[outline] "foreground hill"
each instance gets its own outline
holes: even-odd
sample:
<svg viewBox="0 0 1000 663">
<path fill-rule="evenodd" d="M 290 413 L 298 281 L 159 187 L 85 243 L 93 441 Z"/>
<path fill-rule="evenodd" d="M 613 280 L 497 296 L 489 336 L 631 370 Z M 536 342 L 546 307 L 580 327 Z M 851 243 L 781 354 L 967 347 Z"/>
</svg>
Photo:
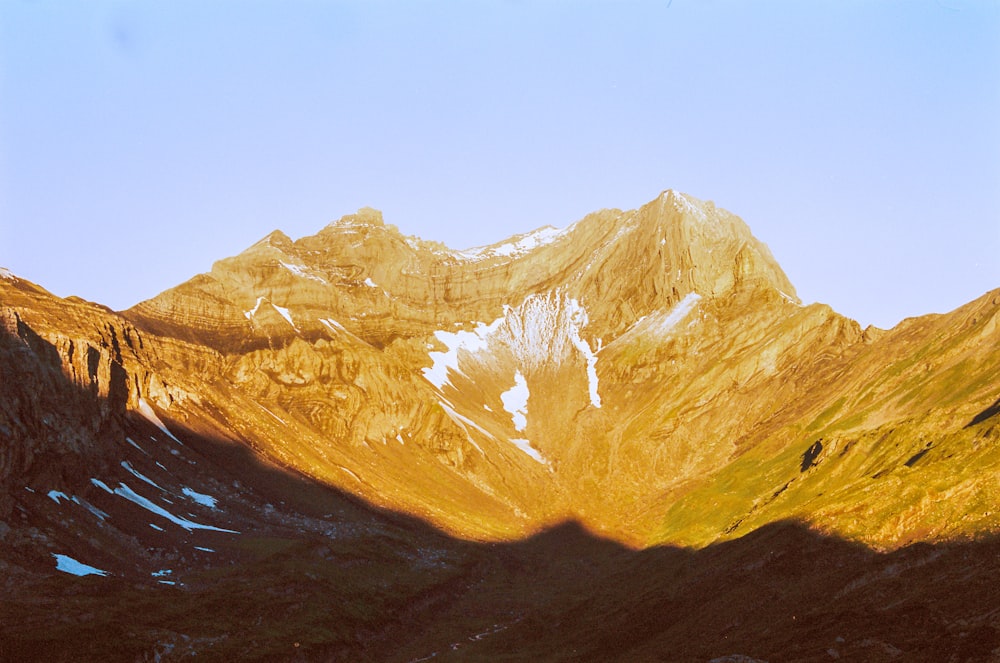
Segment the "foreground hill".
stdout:
<svg viewBox="0 0 1000 663">
<path fill-rule="evenodd" d="M 891 330 L 865 329 L 821 304 L 803 306 L 776 261 L 739 218 L 706 202 L 670 190 L 636 211 L 600 211 L 563 230 L 547 228 L 465 252 L 403 236 L 372 210 L 363 210 L 296 242 L 277 231 L 214 269 L 121 314 L 75 298 L 61 299 L 5 271 L 0 279 L 0 554 L 5 596 L 0 658 L 70 660 L 85 640 L 89 658 L 214 657 L 410 660 L 451 656 L 463 660 L 706 660 L 736 653 L 776 660 L 829 660 L 829 651 L 866 660 L 950 660 L 943 652 L 987 656 L 996 646 L 1000 598 L 996 595 L 1000 420 L 1000 289 L 948 314 L 909 319 Z"/>
</svg>

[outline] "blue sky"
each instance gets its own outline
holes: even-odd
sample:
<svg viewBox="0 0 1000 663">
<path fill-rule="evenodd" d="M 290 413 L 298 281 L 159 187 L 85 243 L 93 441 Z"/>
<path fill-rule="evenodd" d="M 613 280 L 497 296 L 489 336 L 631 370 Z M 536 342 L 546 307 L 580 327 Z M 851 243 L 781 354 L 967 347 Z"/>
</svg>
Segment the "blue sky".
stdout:
<svg viewBox="0 0 1000 663">
<path fill-rule="evenodd" d="M 237 253 L 276 227 L 297 238 L 363 206 L 375 207 L 404 232 L 466 249 L 547 224 L 564 226 L 599 208 L 635 208 L 669 187 L 709 200 L 741 216 L 774 253 L 806 302 L 822 301 L 863 323 L 889 327 L 907 316 L 950 310 L 1000 284 L 1000 3 L 951 0 L 901 2 L 673 0 L 669 2 L 524 1 L 426 2 L 0 0 L 0 264 L 62 296 L 74 294 L 122 309 L 210 268 L 214 260 Z"/>
</svg>

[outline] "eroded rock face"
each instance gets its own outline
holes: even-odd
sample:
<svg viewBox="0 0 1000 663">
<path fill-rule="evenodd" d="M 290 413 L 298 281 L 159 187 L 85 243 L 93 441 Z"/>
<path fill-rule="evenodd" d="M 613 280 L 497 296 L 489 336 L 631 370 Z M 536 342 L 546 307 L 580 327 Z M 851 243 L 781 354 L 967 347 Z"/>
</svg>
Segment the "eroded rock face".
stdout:
<svg viewBox="0 0 1000 663">
<path fill-rule="evenodd" d="M 795 519 L 877 545 L 996 528 L 1000 516 L 980 503 L 995 468 L 996 419 L 982 415 L 997 398 L 999 299 L 995 292 L 949 315 L 910 319 L 892 331 L 866 330 L 823 305 L 802 306 L 778 264 L 738 217 L 692 197 L 669 190 L 636 211 L 603 210 L 563 230 L 545 228 L 486 247 L 460 251 L 402 235 L 374 210 L 362 210 L 296 242 L 277 230 L 239 255 L 121 315 L 24 289 L 5 299 L 11 348 L 32 346 L 16 328 L 25 319 L 37 329 L 36 360 L 67 375 L 96 404 L 95 425 L 113 433 L 115 417 L 151 402 L 160 416 L 246 445 L 272 460 L 380 505 L 419 516 L 452 532 L 475 538 L 510 538 L 570 518 L 627 542 L 703 544 L 782 519 Z M 913 491 L 931 476 L 951 498 L 948 509 L 934 509 Z M 803 453 L 821 448 L 804 468 Z M 859 519 L 855 499 L 868 506 Z"/>
</svg>

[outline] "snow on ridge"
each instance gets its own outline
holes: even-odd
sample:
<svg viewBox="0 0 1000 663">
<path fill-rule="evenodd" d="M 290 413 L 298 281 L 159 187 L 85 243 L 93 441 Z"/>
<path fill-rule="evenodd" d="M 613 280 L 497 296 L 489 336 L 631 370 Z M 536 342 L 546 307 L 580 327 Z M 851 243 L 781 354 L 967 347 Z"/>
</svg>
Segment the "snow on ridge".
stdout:
<svg viewBox="0 0 1000 663">
<path fill-rule="evenodd" d="M 168 430 L 165 425 L 152 408 L 141 396 L 138 400 L 138 413 L 158 428 L 165 434 L 179 444 L 184 444 Z"/>
<path fill-rule="evenodd" d="M 517 369 L 514 378 L 515 384 L 508 390 L 502 393 L 500 397 L 505 409 L 511 414 L 514 425 L 516 431 L 520 432 L 524 430 L 527 424 L 527 407 L 530 394 L 526 380 L 522 373 Z"/>
<path fill-rule="evenodd" d="M 287 263 L 279 260 L 279 264 L 295 275 L 301 277 L 319 282 L 325 284 L 329 283 L 324 279 L 308 272 L 305 266 Z"/>
<path fill-rule="evenodd" d="M 687 213 L 701 220 L 706 220 L 707 216 L 705 212 L 700 206 L 693 204 L 687 195 L 671 189 L 669 189 L 662 194 L 663 201 L 670 200 L 678 211 Z"/>
<path fill-rule="evenodd" d="M 78 576 L 96 575 L 104 577 L 110 575 L 108 572 L 83 563 L 67 555 L 55 553 L 51 553 L 56 561 L 56 570 Z"/>
<path fill-rule="evenodd" d="M 551 226 L 546 226 L 522 235 L 515 240 L 496 245 L 477 247 L 454 253 L 458 256 L 470 260 L 480 260 L 491 257 L 516 257 L 530 252 L 537 248 L 551 243 L 566 233 L 568 229 L 558 229 Z"/>
<path fill-rule="evenodd" d="M 16 280 L 17 277 L 9 270 L 0 266 L 0 279 L 9 280 Z"/>
</svg>

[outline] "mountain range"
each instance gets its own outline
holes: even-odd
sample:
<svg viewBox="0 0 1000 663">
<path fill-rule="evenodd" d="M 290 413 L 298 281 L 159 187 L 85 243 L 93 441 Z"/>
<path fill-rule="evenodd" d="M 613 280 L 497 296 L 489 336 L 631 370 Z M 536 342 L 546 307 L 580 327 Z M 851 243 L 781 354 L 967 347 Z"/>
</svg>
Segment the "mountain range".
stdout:
<svg viewBox="0 0 1000 663">
<path fill-rule="evenodd" d="M 204 273 L 124 312 L 51 293 L 6 271 L 0 272 L 0 656 L 5 660 L 469 660 L 659 661 L 1000 660 L 1000 288 L 950 313 L 906 319 L 891 330 L 864 328 L 822 304 L 803 305 L 779 264 L 739 217 L 687 194 L 668 190 L 637 210 L 600 210 L 561 230 L 549 227 L 463 252 L 402 234 L 367 207 L 295 242 L 278 230 Z"/>
</svg>

